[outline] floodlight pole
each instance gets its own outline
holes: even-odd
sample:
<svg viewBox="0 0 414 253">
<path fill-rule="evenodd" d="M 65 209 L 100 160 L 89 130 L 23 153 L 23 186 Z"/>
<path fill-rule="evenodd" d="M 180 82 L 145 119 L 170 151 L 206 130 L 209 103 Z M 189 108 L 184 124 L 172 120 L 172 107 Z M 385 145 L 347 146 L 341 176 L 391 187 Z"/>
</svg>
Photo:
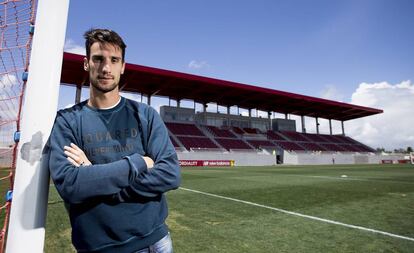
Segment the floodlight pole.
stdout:
<svg viewBox="0 0 414 253">
<path fill-rule="evenodd" d="M 32 46 L 28 78 L 24 100 L 21 123 L 21 137 L 18 146 L 18 153 L 13 195 L 6 247 L 6 253 L 19 253 L 24 252 L 39 253 L 43 252 L 45 232 L 45 228 L 49 182 L 49 174 L 47 164 L 47 158 L 42 152 L 51 130 L 56 112 L 57 107 L 66 27 L 69 4 L 69 0 L 39 0 L 36 15 L 36 23 Z"/>
</svg>

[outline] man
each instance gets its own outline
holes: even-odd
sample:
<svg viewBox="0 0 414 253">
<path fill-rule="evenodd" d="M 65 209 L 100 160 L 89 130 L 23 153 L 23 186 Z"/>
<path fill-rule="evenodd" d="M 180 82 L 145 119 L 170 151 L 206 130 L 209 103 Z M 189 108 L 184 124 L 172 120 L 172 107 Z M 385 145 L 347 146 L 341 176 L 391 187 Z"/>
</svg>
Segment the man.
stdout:
<svg viewBox="0 0 414 253">
<path fill-rule="evenodd" d="M 125 68 L 125 45 L 121 37 L 113 31 L 104 29 L 92 29 L 85 33 L 87 55 L 84 60 L 84 70 L 89 72 L 90 88 L 90 99 L 69 108 L 58 112 L 50 138 L 50 158 L 49 165 L 51 176 L 60 195 L 67 205 L 72 228 L 72 241 L 78 252 L 172 252 L 172 244 L 165 221 L 168 213 L 164 192 L 178 188 L 180 181 L 180 171 L 177 156 L 164 124 L 155 110 L 149 106 L 121 97 L 119 91 L 119 82 Z"/>
</svg>

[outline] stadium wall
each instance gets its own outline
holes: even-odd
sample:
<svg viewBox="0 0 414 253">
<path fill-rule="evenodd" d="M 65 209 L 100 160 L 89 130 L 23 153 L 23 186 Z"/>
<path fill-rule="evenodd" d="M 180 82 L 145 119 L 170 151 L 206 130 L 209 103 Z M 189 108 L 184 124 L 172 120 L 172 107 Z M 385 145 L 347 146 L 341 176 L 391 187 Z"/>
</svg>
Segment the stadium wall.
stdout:
<svg viewBox="0 0 414 253">
<path fill-rule="evenodd" d="M 284 151 L 283 158 L 284 159 L 283 164 L 290 165 L 310 165 L 333 164 L 335 161 L 335 164 L 379 164 L 384 162 L 397 163 L 402 160 L 406 160 L 406 155 L 402 154 L 387 155 L 369 154 L 350 154 L 328 153 L 297 153 Z M 276 157 L 273 155 L 264 153 L 246 152 L 223 153 L 221 152 L 177 152 L 179 160 L 235 160 L 235 166 L 267 166 L 276 164 Z M 8 148 L 0 148 L 0 168 L 10 166 L 11 162 L 11 156 L 7 154 Z"/>
<path fill-rule="evenodd" d="M 374 154 L 342 153 L 302 153 L 288 152 L 284 151 L 283 156 L 283 164 L 288 165 L 309 165 L 344 164 L 380 164 L 384 162 L 395 163 L 405 159 L 405 154 L 386 155 Z M 270 166 L 276 164 L 276 156 L 266 153 L 244 152 L 224 153 L 211 151 L 213 152 L 177 152 L 179 160 L 197 160 L 201 161 L 206 160 L 235 160 L 234 166 Z"/>
<path fill-rule="evenodd" d="M 179 160 L 235 160 L 235 166 L 267 166 L 276 164 L 275 157 L 273 155 L 248 152 L 236 152 L 232 153 L 212 152 L 177 152 Z"/>
<path fill-rule="evenodd" d="M 385 161 L 391 163 L 398 163 L 400 161 L 405 159 L 405 154 L 400 154 L 386 155 L 376 154 L 340 153 L 297 153 L 284 151 L 284 164 L 293 165 L 311 165 L 334 164 L 379 164 Z"/>
</svg>

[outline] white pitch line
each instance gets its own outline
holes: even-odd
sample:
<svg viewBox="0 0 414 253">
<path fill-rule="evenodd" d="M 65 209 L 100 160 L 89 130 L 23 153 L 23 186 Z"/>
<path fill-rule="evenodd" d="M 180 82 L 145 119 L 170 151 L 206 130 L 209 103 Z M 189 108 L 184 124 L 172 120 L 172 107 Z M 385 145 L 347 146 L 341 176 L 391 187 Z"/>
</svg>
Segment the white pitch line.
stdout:
<svg viewBox="0 0 414 253">
<path fill-rule="evenodd" d="M 414 183 L 410 182 L 403 181 L 387 180 L 368 179 L 360 178 L 356 178 L 352 176 L 349 176 L 345 178 L 343 178 L 339 176 L 336 177 L 332 176 L 318 176 L 306 175 L 286 174 L 282 174 L 286 176 L 303 177 L 317 178 L 334 180 L 351 181 L 357 181 L 374 182 L 391 183 L 406 184 L 410 184 L 410 185 L 414 184 Z"/>
<path fill-rule="evenodd" d="M 264 208 L 283 213 L 301 217 L 319 221 L 346 227 L 374 233 L 405 240 L 412 241 L 414 242 L 414 238 L 399 235 L 391 233 L 359 226 L 343 223 L 335 221 L 312 216 L 286 210 L 272 207 L 247 201 L 237 199 L 218 195 L 200 191 L 181 187 L 179 189 L 200 194 L 212 197 L 233 201 L 250 205 Z"/>
</svg>

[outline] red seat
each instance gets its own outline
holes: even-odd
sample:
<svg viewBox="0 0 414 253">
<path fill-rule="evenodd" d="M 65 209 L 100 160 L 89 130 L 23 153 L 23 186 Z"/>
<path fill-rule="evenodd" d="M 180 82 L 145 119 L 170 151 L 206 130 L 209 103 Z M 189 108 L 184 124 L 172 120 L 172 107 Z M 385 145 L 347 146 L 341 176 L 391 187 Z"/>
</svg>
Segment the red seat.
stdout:
<svg viewBox="0 0 414 253">
<path fill-rule="evenodd" d="M 243 141 L 239 139 L 231 139 L 217 138 L 216 141 L 222 146 L 228 150 L 233 149 L 251 149 L 251 147 L 249 146 Z"/>
<path fill-rule="evenodd" d="M 177 123 L 166 122 L 165 124 L 170 131 L 175 135 L 179 135 L 196 136 L 205 136 L 197 127 L 195 124 L 191 124 Z"/>
<path fill-rule="evenodd" d="M 184 146 L 185 148 L 189 150 L 189 149 L 194 148 L 192 149 L 199 148 L 203 149 L 210 148 L 215 148 L 213 149 L 219 148 L 217 145 L 208 138 L 206 137 L 193 137 L 181 136 L 177 136 L 177 137 L 181 142 Z"/>
</svg>

